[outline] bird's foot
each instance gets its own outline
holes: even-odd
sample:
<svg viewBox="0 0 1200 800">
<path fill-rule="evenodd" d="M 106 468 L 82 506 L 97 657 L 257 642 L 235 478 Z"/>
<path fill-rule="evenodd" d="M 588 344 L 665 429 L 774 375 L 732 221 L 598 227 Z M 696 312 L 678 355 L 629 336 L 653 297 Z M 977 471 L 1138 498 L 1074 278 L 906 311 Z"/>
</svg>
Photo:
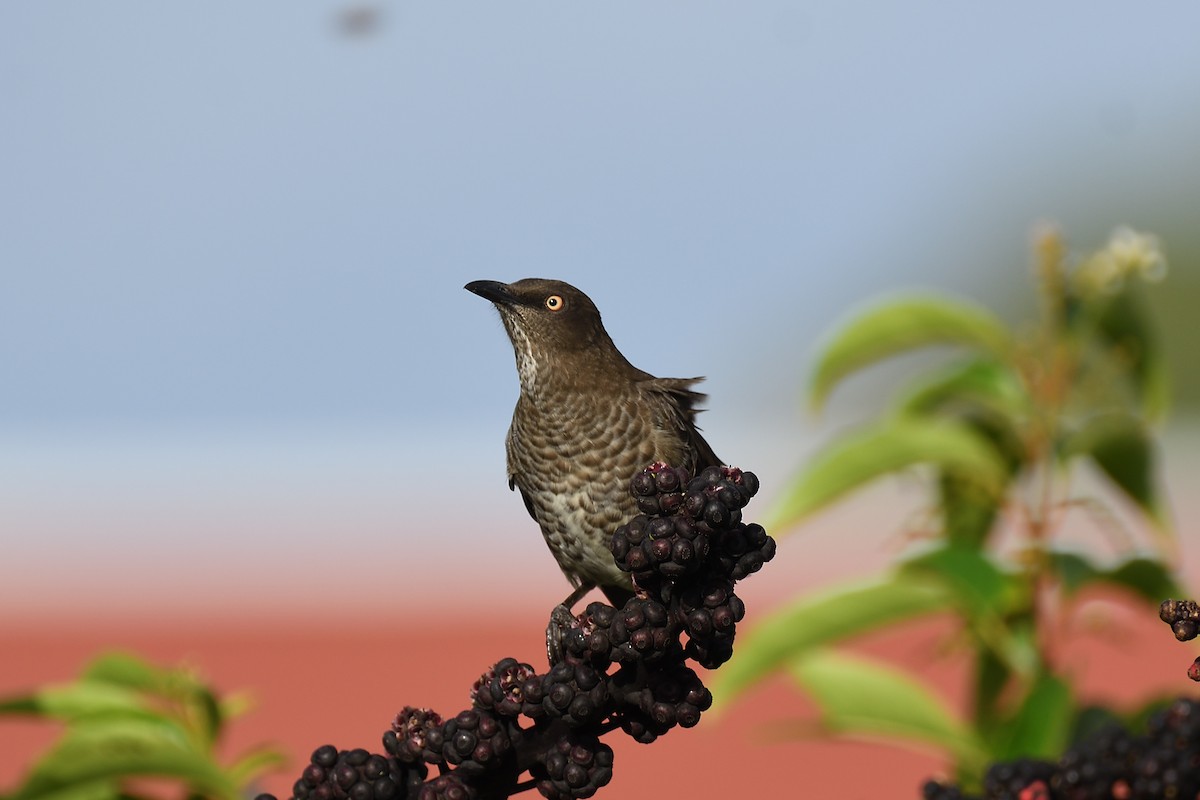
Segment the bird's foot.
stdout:
<svg viewBox="0 0 1200 800">
<path fill-rule="evenodd" d="M 565 604 L 560 604 L 552 610 L 546 632 L 546 643 L 548 662 L 552 666 L 562 661 L 565 654 L 563 644 L 563 638 L 567 631 L 576 626 L 577 622 L 569 607 Z"/>
</svg>

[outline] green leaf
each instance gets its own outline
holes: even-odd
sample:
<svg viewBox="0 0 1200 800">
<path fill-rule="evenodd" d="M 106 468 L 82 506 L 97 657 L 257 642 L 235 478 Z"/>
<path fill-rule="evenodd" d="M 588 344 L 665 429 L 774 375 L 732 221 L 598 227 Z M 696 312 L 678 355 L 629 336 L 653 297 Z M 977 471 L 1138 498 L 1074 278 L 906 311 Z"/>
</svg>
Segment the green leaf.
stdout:
<svg viewBox="0 0 1200 800">
<path fill-rule="evenodd" d="M 157 694 L 166 694 L 169 686 L 179 683 L 182 671 L 163 669 L 133 654 L 120 651 L 114 651 L 98 655 L 86 667 L 81 678 L 89 681 L 104 682 Z"/>
<path fill-rule="evenodd" d="M 193 706 L 195 710 L 195 715 L 198 719 L 198 727 L 206 742 L 210 746 L 215 744 L 223 729 L 225 718 L 222 712 L 222 706 L 215 694 L 206 688 L 202 691 L 197 693 Z"/>
<path fill-rule="evenodd" d="M 1069 686 L 1060 679 L 1048 673 L 1043 673 L 1036 680 L 1015 713 L 1007 722 L 996 742 L 991 756 L 998 761 L 1011 760 L 1020 757 L 1040 758 L 1054 761 L 1060 756 L 1068 741 L 1074 714 L 1074 706 Z"/>
<path fill-rule="evenodd" d="M 1027 413 L 1030 401 L 1020 381 L 1005 363 L 986 357 L 973 359 L 953 364 L 928 376 L 923 376 L 900 397 L 895 407 L 900 414 L 919 415 L 950 411 L 957 412 L 981 413 L 1010 421 Z"/>
<path fill-rule="evenodd" d="M 1160 350 L 1154 325 L 1139 292 L 1127 286 L 1123 292 L 1095 297 L 1094 319 L 1098 336 L 1125 368 L 1141 402 L 1142 410 L 1150 419 L 1161 419 L 1167 408 L 1169 397 L 1168 379 L 1165 361 Z"/>
<path fill-rule="evenodd" d="M 57 719 L 70 720 L 92 715 L 117 713 L 142 714 L 147 711 L 147 704 L 141 693 L 104 682 L 81 680 L 69 684 L 49 685 L 29 694 L 7 698 L 0 702 L 0 713 L 16 713 L 33 714 Z"/>
<path fill-rule="evenodd" d="M 992 496 L 999 497 L 1007 479 L 1008 469 L 1001 457 L 988 441 L 966 426 L 957 423 L 910 418 L 897 418 L 865 428 L 836 440 L 813 457 L 807 466 L 785 491 L 779 506 L 771 513 L 768 527 L 775 528 L 792 525 L 851 491 L 881 476 L 919 464 L 930 464 L 968 479 Z"/>
<path fill-rule="evenodd" d="M 27 786 L 21 788 L 17 793 L 5 796 L 7 800 L 119 800 L 122 796 L 120 788 L 114 780 L 98 779 L 93 781 L 82 781 L 59 787 L 47 787 Z"/>
<path fill-rule="evenodd" d="M 202 740 L 210 745 L 216 741 L 224 721 L 222 708 L 213 692 L 202 682 L 192 670 L 185 668 L 166 668 L 151 663 L 133 654 L 117 651 L 103 654 L 92 661 L 84 671 L 84 678 L 91 682 L 108 682 L 116 686 L 141 690 L 148 697 L 153 696 L 183 706 L 186 710 L 182 715 L 194 728 Z"/>
<path fill-rule="evenodd" d="M 937 548 L 907 560 L 901 564 L 901 570 L 932 574 L 953 590 L 959 605 L 973 617 L 983 613 L 1002 615 L 1025 601 L 1027 592 L 1020 578 L 1003 571 L 984 554 L 974 549 L 951 544 Z"/>
<path fill-rule="evenodd" d="M 817 649 L 794 661 L 790 671 L 798 683 L 814 698 L 820 709 L 822 726 L 829 732 L 837 734 L 880 736 L 898 740 L 902 744 L 930 746 L 953 755 L 956 760 L 981 765 L 985 760 L 984 749 L 969 726 L 960 720 L 944 701 L 922 684 L 900 670 L 878 661 L 852 656 L 827 649 Z"/>
<path fill-rule="evenodd" d="M 209 755 L 192 747 L 185 733 L 174 724 L 164 719 L 101 717 L 77 722 L 68 729 L 52 749 L 34 766 L 25 792 L 44 793 L 77 784 L 106 779 L 115 780 L 138 776 L 174 777 L 183 780 L 203 794 L 233 800 L 237 795 L 236 787 Z"/>
<path fill-rule="evenodd" d="M 951 471 L 942 471 L 939 476 L 938 493 L 945 538 L 952 543 L 979 549 L 986 544 L 994 527 L 1004 497 L 985 491 L 968 477 Z M 992 445 L 1005 461 L 1008 471 L 1006 477 L 1009 482 L 1019 471 L 1026 456 L 1017 432 L 1005 420 L 964 417 L 960 421 L 973 429 Z"/>
<path fill-rule="evenodd" d="M 1003 323 L 989 311 L 968 301 L 925 295 L 893 298 L 861 314 L 843 326 L 819 353 L 810 388 L 810 401 L 814 408 L 821 407 L 829 393 L 846 376 L 868 365 L 914 348 L 937 344 L 962 345 L 1002 356 L 1010 349 L 1010 336 Z"/>
<path fill-rule="evenodd" d="M 735 657 L 714 676 L 713 694 L 718 704 L 725 704 L 759 680 L 812 649 L 845 639 L 866 631 L 888 626 L 904 620 L 946 610 L 954 597 L 946 587 L 910 574 L 896 574 L 881 581 L 843 585 L 805 597 L 768 617 L 758 625 L 740 636 Z"/>
<path fill-rule="evenodd" d="M 1167 529 L 1167 521 L 1162 507 L 1158 489 L 1153 441 L 1143 422 L 1133 415 L 1120 412 L 1111 412 L 1092 418 L 1077 431 L 1065 439 L 1060 448 L 1063 457 L 1068 458 L 1082 455 L 1090 458 L 1102 472 L 1160 528 Z"/>
<path fill-rule="evenodd" d="M 944 472 L 938 476 L 938 494 L 944 538 L 955 545 L 979 549 L 985 545 L 995 524 L 999 509 L 998 499 L 982 490 L 972 480 L 951 472 Z"/>
<path fill-rule="evenodd" d="M 944 584 L 953 594 L 955 607 L 971 631 L 985 647 L 1002 660 L 1007 670 L 1028 676 L 1036 670 L 1038 662 L 1036 647 L 1023 632 L 1023 621 L 1030 603 L 1030 588 L 1020 576 L 1000 569 L 988 556 L 973 548 L 947 544 L 903 562 L 900 568 L 905 572 L 920 576 L 929 576 Z"/>
<path fill-rule="evenodd" d="M 976 358 L 950 367 L 920 381 L 903 396 L 895 406 L 897 415 L 947 417 L 969 427 L 990 443 L 1007 463 L 1010 477 L 1017 472 L 1026 457 L 1025 448 L 1017 432 L 1023 418 L 1027 415 L 1029 402 L 1023 388 L 1008 366 L 989 358 Z M 953 542 L 978 548 L 983 546 L 993 528 L 1001 497 L 982 490 L 970 478 L 944 470 L 938 477 L 939 504 L 945 536 Z"/>
<path fill-rule="evenodd" d="M 998 703 L 1003 691 L 1013 676 L 1013 670 L 992 649 L 984 647 L 977 650 L 972 679 L 972 701 L 973 715 L 978 728 L 986 729 L 993 725 L 999 714 Z"/>
</svg>

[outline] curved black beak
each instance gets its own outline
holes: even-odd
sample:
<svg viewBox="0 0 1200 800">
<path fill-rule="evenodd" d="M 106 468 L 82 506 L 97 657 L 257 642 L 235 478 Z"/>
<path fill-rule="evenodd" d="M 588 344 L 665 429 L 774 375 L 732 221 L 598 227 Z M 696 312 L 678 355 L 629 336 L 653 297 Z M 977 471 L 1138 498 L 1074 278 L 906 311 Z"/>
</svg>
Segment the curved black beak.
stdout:
<svg viewBox="0 0 1200 800">
<path fill-rule="evenodd" d="M 515 304 L 518 300 L 512 293 L 508 285 L 497 281 L 485 280 L 477 280 L 466 284 L 463 288 L 494 303 L 509 305 Z"/>
</svg>

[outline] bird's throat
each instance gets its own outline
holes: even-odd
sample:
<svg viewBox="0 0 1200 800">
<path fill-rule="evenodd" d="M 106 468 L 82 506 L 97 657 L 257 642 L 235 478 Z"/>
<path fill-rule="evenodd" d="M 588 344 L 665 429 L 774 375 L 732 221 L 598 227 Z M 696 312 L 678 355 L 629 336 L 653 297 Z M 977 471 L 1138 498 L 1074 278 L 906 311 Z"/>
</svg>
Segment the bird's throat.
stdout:
<svg viewBox="0 0 1200 800">
<path fill-rule="evenodd" d="M 530 339 L 518 325 L 509 325 L 509 334 L 514 350 L 518 375 L 522 393 L 531 396 L 536 394 L 538 383 L 538 362 Z"/>
</svg>

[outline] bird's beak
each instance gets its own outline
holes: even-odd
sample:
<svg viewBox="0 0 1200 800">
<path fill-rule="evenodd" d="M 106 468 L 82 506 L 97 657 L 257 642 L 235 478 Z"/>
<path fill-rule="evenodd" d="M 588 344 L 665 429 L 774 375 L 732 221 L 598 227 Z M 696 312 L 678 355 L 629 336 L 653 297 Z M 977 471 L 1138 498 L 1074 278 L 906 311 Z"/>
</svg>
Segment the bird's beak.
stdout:
<svg viewBox="0 0 1200 800">
<path fill-rule="evenodd" d="M 512 305 L 517 303 L 517 299 L 511 291 L 508 285 L 497 281 L 479 280 L 465 284 L 465 289 L 494 303 L 504 305 Z"/>
</svg>

